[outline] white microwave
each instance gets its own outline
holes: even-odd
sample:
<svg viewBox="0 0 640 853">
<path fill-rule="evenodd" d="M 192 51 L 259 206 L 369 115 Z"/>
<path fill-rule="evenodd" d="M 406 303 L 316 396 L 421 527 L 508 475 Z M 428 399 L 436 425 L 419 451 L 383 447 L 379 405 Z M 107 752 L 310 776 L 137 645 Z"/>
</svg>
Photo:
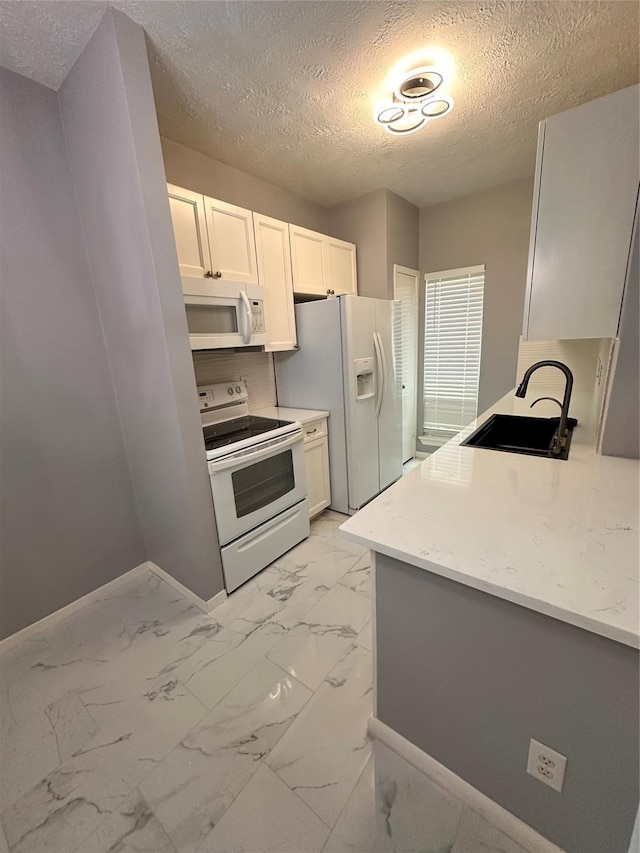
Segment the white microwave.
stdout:
<svg viewBox="0 0 640 853">
<path fill-rule="evenodd" d="M 251 284 L 211 282 L 208 286 L 210 294 L 206 296 L 184 295 L 191 350 L 200 350 L 253 346 L 263 346 L 266 342 L 266 335 L 264 313 L 264 289 L 259 285 Z"/>
</svg>

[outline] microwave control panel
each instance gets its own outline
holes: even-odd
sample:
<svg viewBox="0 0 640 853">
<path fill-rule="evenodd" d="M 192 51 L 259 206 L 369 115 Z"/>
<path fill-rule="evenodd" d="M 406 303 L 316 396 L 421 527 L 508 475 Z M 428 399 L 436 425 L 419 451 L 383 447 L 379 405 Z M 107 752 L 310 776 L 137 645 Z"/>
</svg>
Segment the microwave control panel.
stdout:
<svg viewBox="0 0 640 853">
<path fill-rule="evenodd" d="M 263 300 L 252 299 L 250 300 L 252 319 L 252 334 L 265 334 L 264 307 Z"/>
</svg>

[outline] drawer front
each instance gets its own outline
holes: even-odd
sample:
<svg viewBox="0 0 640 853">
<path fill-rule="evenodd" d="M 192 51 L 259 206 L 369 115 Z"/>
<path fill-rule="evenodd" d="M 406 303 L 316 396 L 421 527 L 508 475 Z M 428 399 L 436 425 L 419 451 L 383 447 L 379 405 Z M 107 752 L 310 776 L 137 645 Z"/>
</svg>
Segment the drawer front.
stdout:
<svg viewBox="0 0 640 853">
<path fill-rule="evenodd" d="M 327 418 L 323 418 L 303 424 L 304 443 L 305 444 L 316 439 L 327 436 Z"/>
</svg>

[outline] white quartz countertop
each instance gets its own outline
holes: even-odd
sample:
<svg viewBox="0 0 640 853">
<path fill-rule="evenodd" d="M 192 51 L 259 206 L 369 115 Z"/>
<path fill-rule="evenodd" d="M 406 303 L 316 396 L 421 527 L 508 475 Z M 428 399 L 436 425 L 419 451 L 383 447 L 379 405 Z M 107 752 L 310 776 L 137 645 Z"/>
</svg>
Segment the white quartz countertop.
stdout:
<svg viewBox="0 0 640 853">
<path fill-rule="evenodd" d="M 568 460 L 563 461 L 461 446 L 461 442 L 493 413 L 529 414 L 528 405 L 510 393 L 463 431 L 342 525 L 340 531 L 344 537 L 381 553 L 639 649 L 639 580 L 638 501 L 640 465 L 639 461 L 596 455 L 590 431 L 579 424 L 574 433 Z M 557 414 L 557 407 L 545 411 L 543 403 L 535 410 L 542 418 Z"/>
<path fill-rule="evenodd" d="M 303 424 L 322 418 L 327 418 L 330 413 L 326 411 L 279 407 L 271 407 L 258 410 L 251 413 L 260 416 L 284 420 L 297 421 Z"/>
</svg>

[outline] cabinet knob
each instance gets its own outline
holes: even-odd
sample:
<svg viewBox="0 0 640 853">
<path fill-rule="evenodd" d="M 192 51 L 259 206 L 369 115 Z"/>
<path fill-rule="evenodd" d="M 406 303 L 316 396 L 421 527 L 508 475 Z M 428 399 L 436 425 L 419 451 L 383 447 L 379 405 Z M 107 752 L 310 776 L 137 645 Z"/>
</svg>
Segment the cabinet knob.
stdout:
<svg viewBox="0 0 640 853">
<path fill-rule="evenodd" d="M 221 271 L 216 271 L 213 275 L 214 278 L 219 279 L 220 279 L 222 275 Z"/>
<path fill-rule="evenodd" d="M 210 270 L 209 270 L 205 272 L 205 277 L 209 278 L 213 278 L 213 272 Z"/>
<path fill-rule="evenodd" d="M 331 289 L 327 289 L 327 295 L 331 295 L 335 294 L 335 290 Z"/>
</svg>

